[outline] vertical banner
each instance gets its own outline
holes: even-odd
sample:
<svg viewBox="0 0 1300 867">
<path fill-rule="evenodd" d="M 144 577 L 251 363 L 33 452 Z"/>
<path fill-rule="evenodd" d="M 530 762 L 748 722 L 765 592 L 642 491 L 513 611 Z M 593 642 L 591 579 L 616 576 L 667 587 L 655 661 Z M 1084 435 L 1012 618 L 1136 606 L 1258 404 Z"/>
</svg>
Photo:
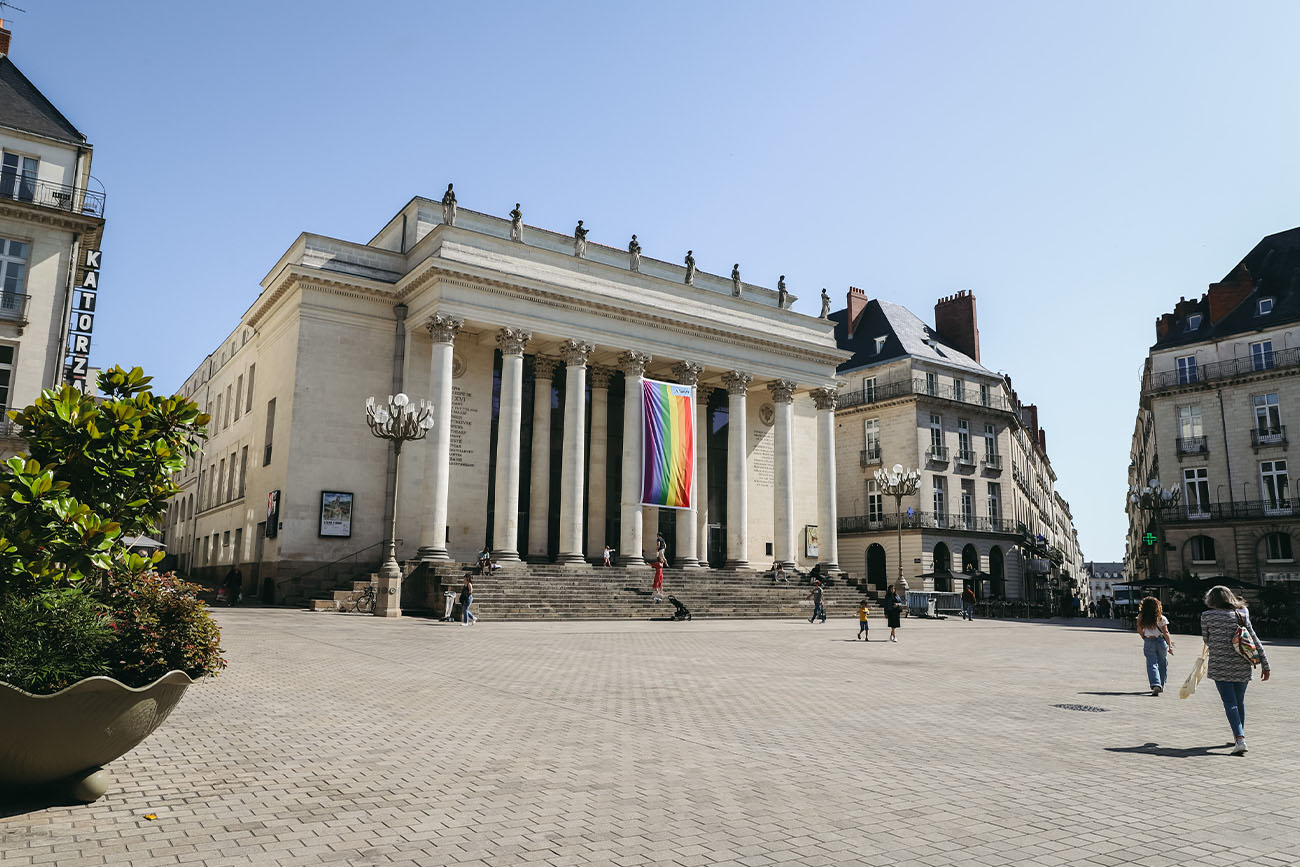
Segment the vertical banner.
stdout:
<svg viewBox="0 0 1300 867">
<path fill-rule="evenodd" d="M 643 381 L 643 461 L 642 504 L 658 507 L 688 509 L 692 507 L 691 495 L 694 461 L 694 402 L 692 386 L 647 380 Z"/>
</svg>

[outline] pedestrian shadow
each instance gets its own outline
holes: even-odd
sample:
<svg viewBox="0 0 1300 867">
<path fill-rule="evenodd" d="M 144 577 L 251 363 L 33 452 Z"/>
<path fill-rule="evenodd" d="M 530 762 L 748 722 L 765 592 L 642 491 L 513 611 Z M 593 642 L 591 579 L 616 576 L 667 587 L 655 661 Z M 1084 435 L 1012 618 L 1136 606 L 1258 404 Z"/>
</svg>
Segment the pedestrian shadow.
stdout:
<svg viewBox="0 0 1300 867">
<path fill-rule="evenodd" d="M 1226 756 L 1226 753 L 1213 751 L 1233 746 L 1230 744 L 1225 745 L 1217 744 L 1210 746 L 1185 748 L 1163 747 L 1154 742 L 1149 742 L 1138 746 L 1128 747 L 1105 747 L 1105 751 L 1120 753 L 1132 753 L 1181 758 L 1204 756 Z"/>
<path fill-rule="evenodd" d="M 1140 696 L 1153 697 L 1150 689 L 1139 691 L 1083 691 L 1077 694 L 1084 695 L 1107 696 Z"/>
</svg>

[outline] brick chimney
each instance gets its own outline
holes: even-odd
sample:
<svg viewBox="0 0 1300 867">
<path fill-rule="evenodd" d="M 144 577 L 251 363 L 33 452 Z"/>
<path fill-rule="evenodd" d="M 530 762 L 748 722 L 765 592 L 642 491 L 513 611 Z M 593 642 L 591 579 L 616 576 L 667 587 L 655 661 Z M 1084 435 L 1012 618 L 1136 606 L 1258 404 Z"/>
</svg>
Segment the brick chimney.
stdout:
<svg viewBox="0 0 1300 867">
<path fill-rule="evenodd" d="M 7 56 L 9 52 L 11 37 L 11 31 L 6 28 L 4 20 L 0 18 L 0 57 Z"/>
<path fill-rule="evenodd" d="M 1216 324 L 1239 305 L 1250 295 L 1253 288 L 1253 279 L 1245 266 L 1239 264 L 1222 282 L 1210 284 L 1208 293 L 1209 305 L 1209 317 L 1212 325 Z"/>
<path fill-rule="evenodd" d="M 1175 321 L 1175 317 L 1173 313 L 1165 313 L 1156 319 L 1156 328 L 1157 342 L 1166 338 L 1172 330 Z"/>
<path fill-rule="evenodd" d="M 975 296 L 968 290 L 963 290 L 953 295 L 942 298 L 935 304 L 935 329 L 940 339 L 979 362 L 979 340 L 977 324 Z"/>
<path fill-rule="evenodd" d="M 864 291 L 855 287 L 850 287 L 847 300 L 847 337 L 852 338 L 863 313 L 867 305 L 868 299 Z"/>
<path fill-rule="evenodd" d="M 1038 431 L 1038 439 L 1040 448 L 1045 455 L 1047 453 L 1046 440 L 1046 435 L 1045 430 L 1040 428 Z"/>
<path fill-rule="evenodd" d="M 1038 412 L 1036 404 L 1024 404 L 1022 407 L 1021 419 L 1023 424 L 1031 431 L 1038 431 Z"/>
</svg>

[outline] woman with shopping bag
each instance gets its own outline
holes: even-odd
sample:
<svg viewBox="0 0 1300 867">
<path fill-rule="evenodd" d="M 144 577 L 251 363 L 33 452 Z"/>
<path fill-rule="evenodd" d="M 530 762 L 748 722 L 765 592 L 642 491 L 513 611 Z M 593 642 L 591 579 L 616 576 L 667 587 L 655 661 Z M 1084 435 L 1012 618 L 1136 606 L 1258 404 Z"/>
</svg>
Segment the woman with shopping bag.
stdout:
<svg viewBox="0 0 1300 867">
<path fill-rule="evenodd" d="M 1245 694 L 1256 664 L 1261 667 L 1261 680 L 1266 681 L 1270 679 L 1270 665 L 1252 624 L 1246 604 L 1227 587 L 1219 585 L 1209 589 L 1204 601 L 1208 609 L 1201 614 L 1202 633 L 1208 652 L 1206 676 L 1215 681 L 1235 740 L 1231 755 L 1244 755 L 1247 751 L 1245 736 Z"/>
</svg>

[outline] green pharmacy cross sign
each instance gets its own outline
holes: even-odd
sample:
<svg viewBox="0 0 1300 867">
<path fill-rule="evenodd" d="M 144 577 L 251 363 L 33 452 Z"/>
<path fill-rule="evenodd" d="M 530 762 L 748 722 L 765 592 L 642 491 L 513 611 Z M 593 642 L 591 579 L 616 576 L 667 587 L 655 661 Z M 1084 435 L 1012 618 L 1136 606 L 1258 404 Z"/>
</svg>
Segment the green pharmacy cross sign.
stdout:
<svg viewBox="0 0 1300 867">
<path fill-rule="evenodd" d="M 1153 546 L 1157 543 L 1157 538 L 1152 532 L 1146 532 L 1142 538 L 1145 545 L 1149 546 Z"/>
</svg>

